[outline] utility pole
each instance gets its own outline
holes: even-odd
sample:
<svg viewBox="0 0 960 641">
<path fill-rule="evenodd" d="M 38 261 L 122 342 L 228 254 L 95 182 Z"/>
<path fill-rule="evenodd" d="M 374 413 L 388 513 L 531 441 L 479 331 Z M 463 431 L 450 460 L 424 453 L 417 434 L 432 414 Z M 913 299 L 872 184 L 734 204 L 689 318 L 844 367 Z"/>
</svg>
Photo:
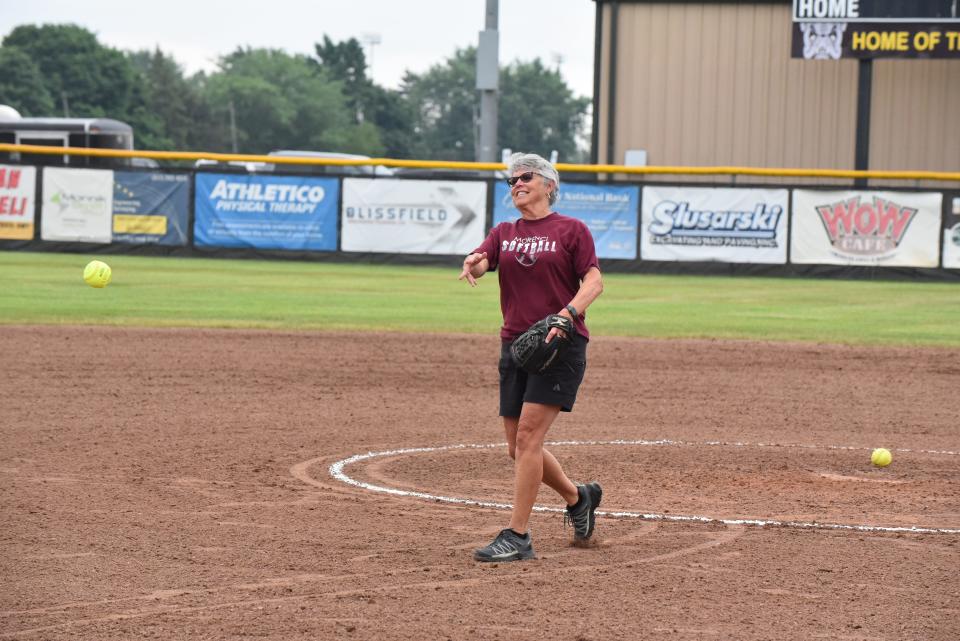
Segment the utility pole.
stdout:
<svg viewBox="0 0 960 641">
<path fill-rule="evenodd" d="M 233 99 L 231 98 L 229 102 L 229 108 L 230 126 L 232 146 L 232 153 L 238 153 L 238 147 L 236 125 L 235 108 Z"/>
<path fill-rule="evenodd" d="M 361 36 L 363 43 L 367 45 L 369 56 L 367 67 L 369 71 L 367 75 L 372 79 L 372 70 L 374 59 L 374 47 L 382 42 L 381 34 L 369 32 L 371 33 L 365 33 Z"/>
<path fill-rule="evenodd" d="M 479 44 L 477 54 L 476 87 L 481 93 L 479 128 L 478 143 L 476 147 L 476 159 L 480 162 L 497 162 L 498 81 L 499 70 L 498 55 L 499 38 L 498 25 L 498 0 L 486 0 L 485 21 L 485 29 L 479 33 Z"/>
<path fill-rule="evenodd" d="M 374 47 L 382 42 L 380 33 L 365 33 L 361 36 L 363 41 L 367 45 L 368 58 L 366 68 L 364 71 L 366 77 L 372 81 L 373 75 Z M 362 123 L 365 117 L 364 110 L 365 105 L 359 102 L 355 105 L 356 111 L 355 117 L 358 124 Z M 358 95 L 357 100 L 361 100 Z"/>
</svg>

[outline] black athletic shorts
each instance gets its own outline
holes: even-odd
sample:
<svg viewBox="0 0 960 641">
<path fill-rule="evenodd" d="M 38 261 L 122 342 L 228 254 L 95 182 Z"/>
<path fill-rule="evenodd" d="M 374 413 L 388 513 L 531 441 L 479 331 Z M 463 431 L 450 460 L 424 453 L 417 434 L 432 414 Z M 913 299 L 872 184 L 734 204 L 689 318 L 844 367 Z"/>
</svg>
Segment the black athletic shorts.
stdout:
<svg viewBox="0 0 960 641">
<path fill-rule="evenodd" d="M 540 375 L 532 375 L 518 368 L 512 359 L 509 350 L 510 342 L 503 341 L 499 364 L 500 386 L 500 417 L 520 417 L 523 402 L 528 402 L 561 406 L 561 411 L 570 412 L 575 402 L 578 389 L 583 379 L 586 367 L 586 349 L 588 340 L 581 336 L 576 336 L 559 359 Z"/>
</svg>

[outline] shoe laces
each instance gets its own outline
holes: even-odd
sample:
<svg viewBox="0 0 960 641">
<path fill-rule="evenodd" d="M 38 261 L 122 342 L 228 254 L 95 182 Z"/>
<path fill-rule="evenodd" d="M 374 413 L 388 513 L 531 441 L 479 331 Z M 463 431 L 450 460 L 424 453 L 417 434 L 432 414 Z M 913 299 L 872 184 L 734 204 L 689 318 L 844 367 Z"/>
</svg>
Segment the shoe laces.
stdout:
<svg viewBox="0 0 960 641">
<path fill-rule="evenodd" d="M 568 508 L 564 513 L 564 528 L 571 524 L 574 529 L 583 528 L 587 526 L 588 515 L 589 511 L 587 510 L 582 510 L 578 513 L 575 513 Z"/>
<path fill-rule="evenodd" d="M 525 537 L 520 537 L 502 531 L 488 547 L 496 554 L 500 554 L 508 552 L 520 550 L 521 547 L 527 543 Z"/>
</svg>

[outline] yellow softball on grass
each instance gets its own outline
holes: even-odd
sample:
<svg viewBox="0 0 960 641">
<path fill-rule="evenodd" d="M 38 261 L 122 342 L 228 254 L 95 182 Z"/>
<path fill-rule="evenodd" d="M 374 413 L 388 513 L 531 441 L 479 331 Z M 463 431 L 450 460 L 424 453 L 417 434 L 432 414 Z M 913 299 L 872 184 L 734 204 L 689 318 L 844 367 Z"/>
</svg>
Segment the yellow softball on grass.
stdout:
<svg viewBox="0 0 960 641">
<path fill-rule="evenodd" d="M 112 270 L 105 262 L 98 260 L 93 260 L 86 265 L 84 269 L 83 276 L 84 281 L 93 288 L 104 288 L 111 280 L 112 274 Z"/>
<path fill-rule="evenodd" d="M 885 467 L 891 463 L 892 459 L 892 455 L 890 451 L 884 448 L 878 448 L 873 450 L 871 457 L 871 463 L 878 467 Z"/>
</svg>

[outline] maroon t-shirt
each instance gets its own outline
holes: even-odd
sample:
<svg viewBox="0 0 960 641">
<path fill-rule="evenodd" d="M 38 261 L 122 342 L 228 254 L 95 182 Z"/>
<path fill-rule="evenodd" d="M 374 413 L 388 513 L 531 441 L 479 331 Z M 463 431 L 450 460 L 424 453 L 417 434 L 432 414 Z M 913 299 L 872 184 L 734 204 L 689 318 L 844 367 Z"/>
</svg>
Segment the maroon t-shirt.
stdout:
<svg viewBox="0 0 960 641">
<path fill-rule="evenodd" d="M 580 287 L 580 282 L 591 267 L 599 267 L 593 238 L 586 224 L 577 219 L 554 212 L 538 220 L 519 219 L 513 222 L 505 222 L 496 226 L 474 253 L 486 252 L 491 270 L 498 270 L 499 276 L 501 307 L 504 320 L 500 335 L 503 340 L 512 340 L 535 322 L 560 311 L 573 299 Z M 590 337 L 583 318 L 579 317 L 575 321 L 578 331 L 586 338 Z"/>
</svg>

